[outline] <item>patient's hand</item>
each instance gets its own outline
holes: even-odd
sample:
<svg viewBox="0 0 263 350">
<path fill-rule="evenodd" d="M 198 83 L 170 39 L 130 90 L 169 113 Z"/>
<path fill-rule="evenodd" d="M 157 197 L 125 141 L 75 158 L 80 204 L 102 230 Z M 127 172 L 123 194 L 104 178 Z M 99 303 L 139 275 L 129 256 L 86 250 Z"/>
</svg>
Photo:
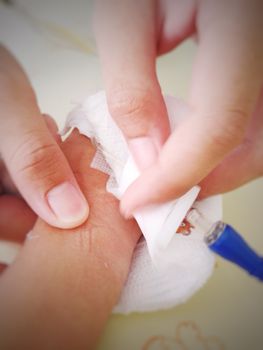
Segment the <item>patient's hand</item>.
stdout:
<svg viewBox="0 0 263 350">
<path fill-rule="evenodd" d="M 134 248 L 140 235 L 140 231 L 134 221 L 125 221 L 119 213 L 117 201 L 105 191 L 106 175 L 89 167 L 94 154 L 94 149 L 89 140 L 85 137 L 74 131 L 61 147 L 71 166 L 80 186 L 90 205 L 90 214 L 87 222 L 75 229 L 63 230 L 52 227 L 38 219 L 15 262 L 5 270 L 0 279 L 0 348 L 7 349 L 25 348 L 30 349 L 90 349 L 95 345 L 111 311 L 117 301 L 126 278 Z"/>
</svg>

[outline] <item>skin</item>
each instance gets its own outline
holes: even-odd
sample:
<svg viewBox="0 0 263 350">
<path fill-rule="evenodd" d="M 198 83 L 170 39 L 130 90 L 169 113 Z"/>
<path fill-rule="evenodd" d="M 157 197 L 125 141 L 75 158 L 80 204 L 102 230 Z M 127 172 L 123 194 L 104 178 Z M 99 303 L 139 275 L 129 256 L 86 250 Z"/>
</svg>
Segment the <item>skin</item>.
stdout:
<svg viewBox="0 0 263 350">
<path fill-rule="evenodd" d="M 137 207 L 178 197 L 194 184 L 201 183 L 203 196 L 232 189 L 262 174 L 262 78 L 263 74 L 262 21 L 262 2 L 258 0 L 243 1 L 163 1 L 99 0 L 96 5 L 95 24 L 98 47 L 101 59 L 110 111 L 126 137 L 129 146 L 143 174 L 127 192 L 122 200 L 121 210 L 128 217 Z M 15 349 L 19 347 L 28 349 L 69 348 L 85 349 L 94 347 L 110 313 L 118 298 L 127 274 L 133 250 L 140 234 L 134 222 L 123 221 L 118 211 L 118 204 L 105 190 L 106 176 L 88 167 L 94 151 L 88 140 L 74 133 L 60 148 L 47 121 L 40 113 L 32 87 L 18 63 L 2 46 L 0 52 L 0 89 L 1 120 L 0 143 L 1 160 L 0 208 L 7 210 L 10 220 L 0 210 L 0 225 L 2 238 L 6 239 L 6 228 L 9 221 L 9 239 L 20 241 L 37 218 L 30 208 L 49 224 L 38 219 L 14 264 L 3 272 L 0 281 L 0 348 Z M 179 43 L 192 34 L 196 34 L 198 39 L 198 51 L 188 100 L 189 116 L 171 136 L 166 112 L 155 70 L 156 57 L 176 47 Z M 59 185 L 70 184 L 76 191 L 64 194 Z M 49 199 L 55 199 L 59 210 L 54 211 Z M 88 210 L 87 201 L 90 205 L 90 217 L 87 223 Z M 176 169 L 180 169 L 180 174 L 175 177 Z M 83 224 L 75 229 L 71 228 Z"/>
<path fill-rule="evenodd" d="M 0 193 L 5 189 L 12 193 L 18 191 L 36 214 L 53 226 L 64 228 L 76 227 L 88 218 L 88 204 L 80 189 L 66 158 L 49 131 L 48 126 L 39 109 L 34 92 L 26 75 L 16 60 L 4 47 L 0 45 L 0 121 L 1 125 L 0 134 Z M 7 171 L 10 176 L 6 176 Z"/>
<path fill-rule="evenodd" d="M 26 239 L 22 249 L 14 263 L 3 272 L 0 279 L 0 348 L 7 349 L 93 349 L 97 343 L 113 307 L 117 302 L 128 272 L 134 247 L 140 236 L 140 231 L 133 220 L 128 221 L 123 219 L 119 212 L 117 199 L 105 191 L 106 175 L 89 167 L 95 151 L 88 139 L 74 131 L 66 141 L 61 145 L 61 149 L 71 167 L 79 185 L 90 205 L 90 218 L 77 228 L 68 230 L 55 228 L 38 218 L 30 233 L 30 239 Z M 10 239 L 16 240 L 21 238 L 21 230 L 16 238 L 17 225 L 10 221 Z M 16 220 L 23 224 L 24 218 L 21 214 Z M 27 204 L 23 202 L 25 212 L 30 210 Z M 31 227 L 35 219 L 31 216 Z M 1 233 L 1 238 L 7 238 Z"/>
<path fill-rule="evenodd" d="M 201 198 L 218 193 L 229 191 L 263 174 L 263 115 L 262 111 L 263 97 L 263 42 L 262 38 L 263 26 L 263 2 L 259 0 L 185 0 L 147 0 L 143 1 L 123 0 L 97 0 L 95 4 L 94 25 L 98 50 L 101 61 L 108 103 L 110 111 L 123 133 L 142 174 L 128 189 L 121 200 L 121 211 L 127 218 L 140 207 L 150 204 L 165 201 L 179 197 L 194 185 L 201 185 Z M 193 34 L 197 40 L 197 53 L 187 100 L 188 108 L 188 118 L 170 135 L 167 114 L 157 77 L 155 65 L 157 56 L 175 49 L 180 43 Z"/>
</svg>

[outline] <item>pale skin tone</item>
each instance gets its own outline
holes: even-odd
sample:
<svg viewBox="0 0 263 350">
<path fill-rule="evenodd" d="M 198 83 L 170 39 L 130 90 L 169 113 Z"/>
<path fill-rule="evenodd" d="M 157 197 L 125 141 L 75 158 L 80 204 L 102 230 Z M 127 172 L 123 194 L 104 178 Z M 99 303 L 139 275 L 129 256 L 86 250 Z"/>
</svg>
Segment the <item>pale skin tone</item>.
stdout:
<svg viewBox="0 0 263 350">
<path fill-rule="evenodd" d="M 15 59 L 4 47 L 0 45 L 0 121 L 1 125 L 0 134 L 0 194 L 3 188 L 13 191 L 17 190 L 27 202 L 37 215 L 53 226 L 64 228 L 76 227 L 87 219 L 89 210 L 87 202 L 81 191 L 67 160 L 52 136 L 39 109 L 34 92 L 25 74 Z"/>
<path fill-rule="evenodd" d="M 113 307 L 117 302 L 129 270 L 132 254 L 137 241 L 140 236 L 140 231 L 134 221 L 128 221 L 123 219 L 119 212 L 117 200 L 105 191 L 107 175 L 88 167 L 94 155 L 94 149 L 89 140 L 75 131 L 60 147 L 71 168 L 79 185 L 90 205 L 89 219 L 76 229 L 56 229 L 38 218 L 32 229 L 30 239 L 26 239 L 22 249 L 14 263 L 3 272 L 0 279 L 0 348 L 7 349 L 93 349 L 97 343 Z M 16 223 L 12 219 L 9 223 L 9 236 L 2 234 L 2 238 L 21 241 L 29 228 L 35 221 L 34 215 L 25 202 L 21 200 L 20 206 L 28 214 L 26 227 L 24 215 L 18 215 L 17 207 L 13 206 L 9 208 L 10 217 L 15 218 L 12 214 L 16 212 Z M 3 218 L 0 216 L 0 229 Z M 17 224 L 23 225 L 23 229 L 19 228 Z M 0 197 L 0 202 L 5 199 Z"/>
<path fill-rule="evenodd" d="M 262 22 L 263 2 L 259 0 L 142 0 L 96 0 L 95 5 L 94 25 L 99 55 L 101 60 L 109 109 L 124 135 L 135 159 L 143 175 L 128 189 L 121 201 L 121 213 L 129 218 L 137 208 L 155 202 L 160 202 L 179 197 L 194 185 L 201 184 L 201 197 L 231 190 L 263 175 L 262 149 L 263 57 Z M 0 169 L 6 167 L 17 188 L 34 212 L 51 225 L 62 228 L 76 227 L 88 218 L 88 205 L 64 156 L 53 140 L 42 118 L 30 83 L 15 60 L 4 48 L 0 46 L 0 101 L 1 109 L 0 152 L 2 159 Z M 187 120 L 170 135 L 167 115 L 155 69 L 156 56 L 170 51 L 191 35 L 196 36 L 198 47 L 192 79 L 187 100 L 189 111 Z"/>
<path fill-rule="evenodd" d="M 1 69 L 0 82 L 4 88 L 1 92 L 1 134 L 4 130 L 0 143 L 3 159 L 0 164 L 0 239 L 24 244 L 14 263 L 8 267 L 0 263 L 0 349 L 91 349 L 95 347 L 109 316 L 119 297 L 128 273 L 133 251 L 141 233 L 135 222 L 124 220 L 120 213 L 117 200 L 105 190 L 107 175 L 88 167 L 96 151 L 89 140 L 75 131 L 62 143 L 54 120 L 49 116 L 40 114 L 33 91 L 24 73 L 16 61 L 5 49 L 1 48 Z M 87 221 L 87 211 L 81 221 L 61 222 L 48 206 L 49 216 L 42 210 L 47 204 L 46 189 L 52 186 L 54 178 L 58 184 L 64 175 L 70 183 L 75 186 L 83 198 L 84 203 L 89 203 L 89 216 Z M 66 228 L 55 228 L 36 216 L 30 206 L 34 208 L 34 201 L 41 201 L 36 211 L 41 214 L 49 223 Z M 80 209 L 77 205 L 67 209 Z M 26 240 L 26 235 L 30 230 L 30 236 Z M 34 195 L 33 186 L 38 190 Z M 77 229 L 68 227 L 78 225 Z"/>
<path fill-rule="evenodd" d="M 150 204 L 179 197 L 194 185 L 200 184 L 202 188 L 200 198 L 229 191 L 263 175 L 263 37 L 263 2 L 259 0 L 185 0 L 147 0 L 143 1 L 123 0 L 96 0 L 95 5 L 94 27 L 103 74 L 109 108 L 112 115 L 124 134 L 133 155 L 142 172 L 141 177 L 127 190 L 121 201 L 121 212 L 129 218 L 137 208 Z M 193 34 L 197 40 L 197 52 L 187 102 L 189 110 L 187 119 L 170 136 L 167 114 L 156 73 L 155 65 L 157 56 L 175 49 L 180 43 Z"/>
<path fill-rule="evenodd" d="M 263 109 L 262 80 L 263 74 L 262 1 L 150 1 L 111 0 L 97 1 L 95 20 L 96 35 L 110 111 L 126 137 L 130 149 L 143 173 L 126 193 L 121 202 L 122 213 L 128 217 L 141 206 L 178 197 L 195 184 L 202 184 L 201 197 L 230 190 L 263 174 L 263 140 L 262 121 Z M 50 348 L 93 348 L 119 295 L 128 271 L 132 253 L 140 234 L 134 222 L 126 222 L 119 215 L 117 202 L 105 192 L 106 176 L 88 168 L 93 150 L 87 139 L 76 134 L 60 147 L 53 122 L 40 113 L 33 91 L 27 78 L 13 57 L 1 46 L 0 51 L 0 99 L 1 111 L 0 150 L 2 158 L 0 166 L 0 232 L 5 240 L 7 231 L 10 239 L 21 241 L 36 219 L 34 212 L 48 223 L 38 219 L 32 231 L 33 239 L 27 240 L 15 263 L 5 271 L 0 280 L 0 317 L 1 347 L 14 349 L 18 347 L 43 349 Z M 197 35 L 198 51 L 188 100 L 189 116 L 170 137 L 166 112 L 155 70 L 155 57 L 174 48 L 192 33 Z"/>
</svg>

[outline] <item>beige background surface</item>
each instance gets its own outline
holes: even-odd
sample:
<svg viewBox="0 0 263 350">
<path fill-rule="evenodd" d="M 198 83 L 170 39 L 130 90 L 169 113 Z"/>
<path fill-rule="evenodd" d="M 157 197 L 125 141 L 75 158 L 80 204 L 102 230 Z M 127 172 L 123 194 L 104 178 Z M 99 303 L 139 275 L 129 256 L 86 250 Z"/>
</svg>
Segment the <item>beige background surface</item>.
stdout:
<svg viewBox="0 0 263 350">
<path fill-rule="evenodd" d="M 111 317 L 100 343 L 99 350 L 110 349 L 192 349 L 237 349 L 241 350 L 249 349 L 258 350 L 263 348 L 263 286 L 232 265 L 219 259 L 213 276 L 204 288 L 200 291 L 187 303 L 171 310 L 153 313 L 124 316 L 116 315 Z M 79 100 L 103 87 L 97 55 L 89 51 L 92 45 L 90 25 L 91 5 L 89 1 L 81 0 L 62 1 L 18 0 L 12 9 L 0 4 L 0 40 L 11 49 L 26 69 L 36 91 L 42 111 L 51 113 L 61 126 L 66 115 Z M 231 193 L 224 195 L 224 219 L 240 230 L 253 246 L 263 253 L 263 212 L 262 208 L 263 194 L 263 179 L 259 179 Z M 163 91 L 177 96 L 186 97 L 195 50 L 194 44 L 190 40 L 174 52 L 158 59 L 158 73 Z M 156 335 L 164 336 L 165 340 L 160 339 L 146 347 L 148 339 Z M 176 331 L 182 339 L 175 338 Z M 216 335 L 219 340 L 208 338 Z M 211 85 L 216 83 L 211 76 Z M 192 321 L 185 326 L 184 321 Z"/>
</svg>

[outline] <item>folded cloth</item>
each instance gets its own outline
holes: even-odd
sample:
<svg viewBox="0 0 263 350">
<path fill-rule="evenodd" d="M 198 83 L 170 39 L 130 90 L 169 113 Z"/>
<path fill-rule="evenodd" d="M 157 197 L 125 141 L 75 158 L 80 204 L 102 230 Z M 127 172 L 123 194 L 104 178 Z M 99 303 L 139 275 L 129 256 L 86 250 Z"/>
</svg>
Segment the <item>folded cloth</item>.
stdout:
<svg viewBox="0 0 263 350">
<path fill-rule="evenodd" d="M 118 304 L 113 311 L 122 313 L 150 311 L 169 308 L 185 301 L 201 287 L 213 271 L 214 258 L 204 242 L 204 233 L 192 228 L 188 235 L 179 234 L 177 231 L 188 211 L 193 205 L 212 221 L 221 219 L 221 197 L 216 196 L 201 202 L 195 202 L 200 187 L 195 186 L 180 198 L 160 205 L 152 205 L 138 211 L 134 215 L 144 237 L 137 245 L 134 254 L 129 276 Z M 91 139 L 97 148 L 96 154 L 92 162 L 91 166 L 109 175 L 109 179 L 107 183 L 107 190 L 118 198 L 120 198 L 129 185 L 140 175 L 139 171 L 129 152 L 126 142 L 121 132 L 110 115 L 107 106 L 105 93 L 102 91 L 88 98 L 71 112 L 68 117 L 62 135 L 72 128 L 77 128 L 81 134 L 85 135 Z M 165 100 L 172 131 L 182 121 L 184 113 L 184 105 L 173 97 L 167 96 Z"/>
</svg>

